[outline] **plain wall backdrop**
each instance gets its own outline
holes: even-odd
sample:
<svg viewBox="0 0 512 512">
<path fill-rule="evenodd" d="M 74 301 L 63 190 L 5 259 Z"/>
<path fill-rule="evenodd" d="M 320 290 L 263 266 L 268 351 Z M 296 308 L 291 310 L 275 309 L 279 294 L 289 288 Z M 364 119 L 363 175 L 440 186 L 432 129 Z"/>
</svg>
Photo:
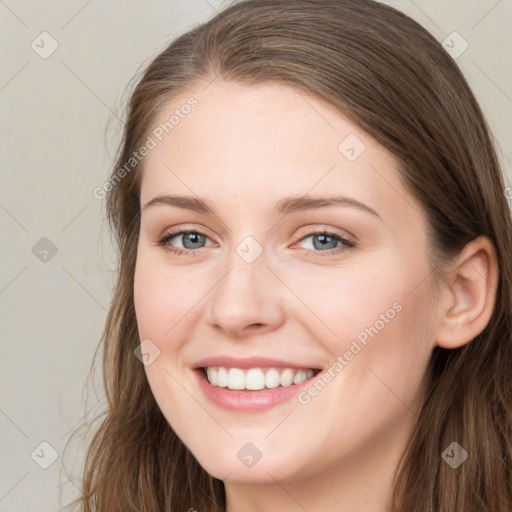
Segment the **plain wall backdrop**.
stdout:
<svg viewBox="0 0 512 512">
<path fill-rule="evenodd" d="M 92 0 L 54 1 L 0 0 L 0 40 L 3 52 L 0 65 L 0 140 L 1 154 L 0 225 L 2 231 L 0 277 L 0 455 L 0 512 L 47 512 L 59 510 L 59 487 L 63 491 L 64 503 L 78 489 L 61 471 L 62 452 L 74 426 L 79 424 L 86 410 L 101 411 L 101 391 L 86 402 L 82 393 L 87 373 L 106 319 L 115 277 L 115 255 L 104 217 L 104 202 L 93 197 L 93 190 L 107 181 L 121 132 L 127 86 L 135 73 L 177 36 L 210 17 L 229 3 L 216 0 L 152 0 L 148 1 Z M 385 2 L 409 14 L 447 44 L 481 104 L 501 149 L 501 156 L 507 175 L 508 196 L 512 198 L 512 32 L 512 0 L 398 0 Z M 75 452 L 66 453 L 66 466 L 79 471 L 84 445 L 78 445 Z"/>
</svg>

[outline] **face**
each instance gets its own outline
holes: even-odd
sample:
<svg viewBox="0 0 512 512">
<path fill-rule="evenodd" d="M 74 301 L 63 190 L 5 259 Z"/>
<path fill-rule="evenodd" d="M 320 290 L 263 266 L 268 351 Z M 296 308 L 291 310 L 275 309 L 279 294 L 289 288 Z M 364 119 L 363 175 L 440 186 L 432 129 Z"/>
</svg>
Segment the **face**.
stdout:
<svg viewBox="0 0 512 512">
<path fill-rule="evenodd" d="M 140 338 L 149 355 L 144 368 L 155 399 L 172 428 L 210 474 L 226 481 L 259 483 L 298 480 L 316 474 L 333 475 L 355 461 L 369 461 L 394 453 L 411 428 L 424 393 L 424 376 L 433 345 L 432 276 L 427 256 L 426 223 L 421 206 L 401 185 L 395 159 L 387 150 L 324 101 L 275 82 L 251 87 L 217 80 L 206 87 L 194 89 L 173 100 L 154 125 L 160 127 L 179 109 L 172 130 L 153 132 L 154 146 L 145 158 L 141 192 L 142 213 L 135 277 L 135 306 Z M 192 95 L 198 103 L 192 108 L 182 108 Z"/>
</svg>

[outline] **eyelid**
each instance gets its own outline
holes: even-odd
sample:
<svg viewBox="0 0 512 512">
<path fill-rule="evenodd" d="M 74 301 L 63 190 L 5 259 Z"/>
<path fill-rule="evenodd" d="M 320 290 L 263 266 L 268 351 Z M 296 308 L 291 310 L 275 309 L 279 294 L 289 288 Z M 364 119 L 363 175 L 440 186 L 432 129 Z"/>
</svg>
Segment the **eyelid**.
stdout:
<svg viewBox="0 0 512 512">
<path fill-rule="evenodd" d="M 193 224 L 176 224 L 174 225 L 168 226 L 160 232 L 161 233 L 157 236 L 157 240 L 170 235 L 176 236 L 185 232 L 197 232 L 203 235 L 209 239 L 217 243 L 216 239 L 222 240 L 221 236 L 212 236 L 210 230 L 209 230 L 201 225 Z"/>
<path fill-rule="evenodd" d="M 358 242 L 353 239 L 326 229 L 321 229 L 319 230 L 310 231 L 300 238 L 291 247 L 293 248 L 299 243 L 309 238 L 319 235 L 325 235 L 336 240 L 340 245 L 337 247 L 325 250 L 306 249 L 302 248 L 303 254 L 310 255 L 314 257 L 320 256 L 323 257 L 334 257 L 350 249 L 354 249 L 358 246 Z"/>
<path fill-rule="evenodd" d="M 341 230 L 341 229 L 332 227 L 326 224 L 317 224 L 315 225 L 310 225 L 300 228 L 299 233 L 294 244 L 306 237 L 314 234 L 323 233 L 327 233 L 355 243 L 359 241 L 358 237 L 354 235 L 350 232 L 346 230 Z"/>
</svg>

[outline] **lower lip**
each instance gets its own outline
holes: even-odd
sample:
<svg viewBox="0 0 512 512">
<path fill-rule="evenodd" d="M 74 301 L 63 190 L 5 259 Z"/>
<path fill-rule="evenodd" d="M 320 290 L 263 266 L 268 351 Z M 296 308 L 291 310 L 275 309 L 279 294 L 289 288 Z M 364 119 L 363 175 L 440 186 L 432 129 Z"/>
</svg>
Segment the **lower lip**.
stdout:
<svg viewBox="0 0 512 512">
<path fill-rule="evenodd" d="M 265 410 L 277 405 L 295 396 L 302 390 L 309 386 L 316 375 L 299 384 L 285 387 L 279 387 L 270 389 L 266 388 L 258 391 L 247 390 L 239 391 L 211 385 L 205 378 L 202 369 L 194 370 L 199 386 L 204 394 L 210 401 L 219 406 L 230 411 L 255 412 Z"/>
</svg>

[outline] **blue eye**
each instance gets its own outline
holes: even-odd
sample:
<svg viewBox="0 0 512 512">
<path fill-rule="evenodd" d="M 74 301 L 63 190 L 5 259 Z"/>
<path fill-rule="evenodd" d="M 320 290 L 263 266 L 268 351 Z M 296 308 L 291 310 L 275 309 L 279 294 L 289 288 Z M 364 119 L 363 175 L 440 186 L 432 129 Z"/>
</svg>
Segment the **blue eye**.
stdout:
<svg viewBox="0 0 512 512">
<path fill-rule="evenodd" d="M 206 246 L 206 243 L 209 239 L 206 234 L 196 230 L 188 230 L 165 234 L 157 243 L 167 251 L 180 255 L 186 254 L 195 256 L 199 252 L 195 249 L 200 249 Z M 356 246 L 354 242 L 334 233 L 326 231 L 315 231 L 300 239 L 298 243 L 311 238 L 313 249 L 306 249 L 307 254 L 331 255 Z M 170 243 L 172 240 L 181 238 L 182 247 L 177 247 Z"/>
<path fill-rule="evenodd" d="M 348 245 L 349 241 L 337 235 L 326 233 L 328 232 L 316 232 L 302 238 L 301 241 L 308 240 L 306 239 L 311 238 L 313 248 L 317 250 L 329 250 L 337 248 L 339 243 Z"/>
<path fill-rule="evenodd" d="M 322 256 L 327 255 L 333 255 L 334 253 L 338 253 L 347 249 L 355 247 L 356 244 L 352 241 L 334 233 L 326 231 L 316 231 L 309 234 L 299 240 L 299 243 L 311 238 L 312 240 L 312 245 L 313 249 L 306 249 L 307 254 L 314 253 Z"/>
<path fill-rule="evenodd" d="M 189 254 L 196 251 L 193 250 L 204 247 L 205 239 L 209 238 L 204 233 L 194 230 L 190 230 L 188 231 L 180 231 L 166 235 L 158 241 L 158 245 L 163 246 L 165 250 L 179 254 Z M 177 247 L 170 245 L 171 240 L 181 237 L 183 248 Z"/>
</svg>

